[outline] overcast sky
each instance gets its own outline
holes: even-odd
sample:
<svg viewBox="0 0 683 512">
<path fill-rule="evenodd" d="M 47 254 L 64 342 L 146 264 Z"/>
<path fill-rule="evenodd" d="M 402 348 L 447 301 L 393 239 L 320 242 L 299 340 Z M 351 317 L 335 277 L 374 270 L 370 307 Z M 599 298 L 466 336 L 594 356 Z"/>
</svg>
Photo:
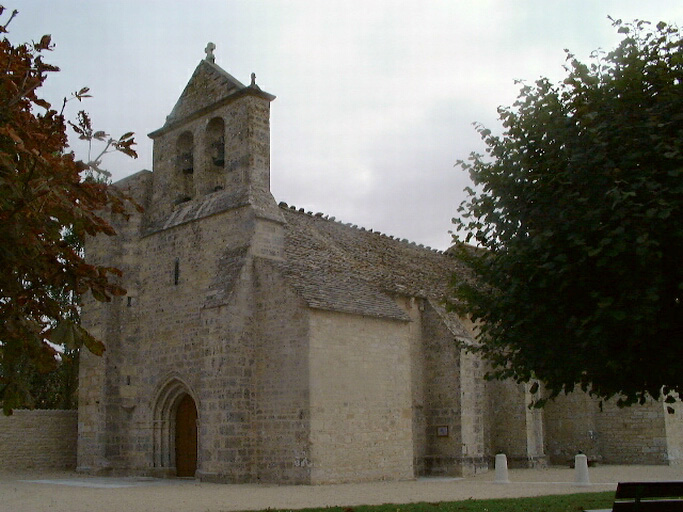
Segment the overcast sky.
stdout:
<svg viewBox="0 0 683 512">
<path fill-rule="evenodd" d="M 10 26 L 9 40 L 16 43 L 39 39 L 44 34 L 51 34 L 56 47 L 45 60 L 62 68 L 48 79 L 41 96 L 57 104 L 69 93 L 88 85 L 94 97 L 82 105 L 91 115 L 97 128 L 118 136 L 128 131 L 135 131 L 140 158 L 111 157 L 104 163 L 116 180 L 152 165 L 152 145 L 146 134 L 162 126 L 210 41 L 216 43 L 216 63 L 245 84 L 255 71 L 260 88 L 278 97 L 271 105 L 271 188 L 276 200 L 440 249 L 449 246 L 451 223 L 469 180 L 453 163 L 482 147 L 471 123 L 480 122 L 499 132 L 496 107 L 513 103 L 519 89 L 514 79 L 562 78 L 566 47 L 584 61 L 595 48 L 611 49 L 619 39 L 606 16 L 683 24 L 682 0 L 398 1 L 285 1 L 23 0 L 3 5 L 21 12 Z M 73 115 L 82 106 L 69 105 Z"/>
</svg>

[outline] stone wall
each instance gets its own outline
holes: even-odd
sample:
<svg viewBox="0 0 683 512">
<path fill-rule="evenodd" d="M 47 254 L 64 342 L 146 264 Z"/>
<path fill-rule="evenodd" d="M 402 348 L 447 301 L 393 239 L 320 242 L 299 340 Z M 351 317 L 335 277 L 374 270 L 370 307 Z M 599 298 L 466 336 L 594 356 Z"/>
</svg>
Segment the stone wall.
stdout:
<svg viewBox="0 0 683 512">
<path fill-rule="evenodd" d="M 589 459 L 607 464 L 666 464 L 679 458 L 683 430 L 680 411 L 673 415 L 667 415 L 663 403 L 655 401 L 649 401 L 643 405 L 619 408 L 614 399 L 604 402 L 601 410 L 598 400 L 590 398 L 587 394 L 577 391 L 567 396 L 560 396 L 547 404 L 544 410 L 546 433 L 546 446 L 551 462 L 555 464 L 564 464 L 571 461 L 578 451 L 585 453 Z"/>
<path fill-rule="evenodd" d="M 418 470 L 427 475 L 462 476 L 462 458 L 467 448 L 463 436 L 461 397 L 463 393 L 473 391 L 461 389 L 460 368 L 460 353 L 442 320 L 430 305 L 420 301 L 424 310 L 421 337 L 424 349 L 423 395 L 424 399 L 425 435 L 422 463 Z"/>
<path fill-rule="evenodd" d="M 673 413 L 665 413 L 665 421 L 668 449 L 668 460 L 670 465 L 683 465 L 683 403 L 679 400 L 674 404 L 665 404 L 673 409 Z"/>
<path fill-rule="evenodd" d="M 0 467 L 16 470 L 31 469 L 74 469 L 76 465 L 77 421 L 77 410 L 15 410 L 12 416 L 0 415 Z"/>
<path fill-rule="evenodd" d="M 102 357 L 93 356 L 89 351 L 82 351 L 80 357 L 78 468 L 84 472 L 110 468 L 109 460 L 123 463 L 128 450 L 127 439 L 123 436 L 117 436 L 121 429 L 118 423 L 125 414 L 121 407 L 124 400 L 130 405 L 136 404 L 136 395 L 130 392 L 137 389 L 140 383 L 134 379 L 126 380 L 128 396 L 119 396 L 120 380 L 134 373 L 125 368 L 121 347 L 129 343 L 133 345 L 139 340 L 140 319 L 144 316 L 139 306 L 140 284 L 138 277 L 140 250 L 136 242 L 141 228 L 142 216 L 130 206 L 131 217 L 126 223 L 119 215 L 110 220 L 117 232 L 117 238 L 101 235 L 85 240 L 89 263 L 119 268 L 125 276 L 118 280 L 128 291 L 127 297 L 116 297 L 109 303 L 95 301 L 91 294 L 84 295 L 81 321 L 91 334 L 105 342 L 106 350 Z M 117 186 L 126 193 L 131 195 L 137 203 L 146 206 L 152 178 L 152 172 L 142 171 L 119 182 Z M 116 397 L 113 402 L 108 399 L 112 396 Z"/>
<path fill-rule="evenodd" d="M 524 394 L 523 385 L 517 384 L 512 381 L 503 381 L 493 380 L 486 384 L 490 399 L 489 417 L 491 431 L 490 454 L 505 453 L 511 466 L 517 465 L 526 459 L 527 455 L 526 422 L 526 405 L 524 401 Z"/>
<path fill-rule="evenodd" d="M 551 464 L 561 465 L 570 464 L 576 454 L 580 451 L 586 455 L 590 461 L 602 462 L 602 455 L 598 442 L 598 437 L 596 421 L 597 403 L 586 394 L 577 391 L 565 396 L 561 395 L 548 402 L 543 409 L 546 433 L 546 452 Z"/>
<path fill-rule="evenodd" d="M 311 312 L 310 331 L 311 461 L 312 463 L 312 484 L 358 481 L 413 479 L 412 410 L 410 363 L 410 327 L 406 322 L 350 315 L 316 310 Z"/>
<path fill-rule="evenodd" d="M 603 455 L 603 461 L 608 464 L 667 464 L 667 443 L 664 419 L 664 409 L 661 402 L 649 401 L 643 405 L 635 405 L 628 408 L 618 408 L 615 401 L 611 400 L 603 404 L 603 410 L 596 413 L 596 422 L 599 446 Z"/>
<path fill-rule="evenodd" d="M 253 428 L 256 449 L 254 454 L 255 470 L 255 480 L 260 482 L 310 484 L 311 460 L 309 440 L 310 429 L 308 347 L 308 314 L 301 300 L 274 268 L 271 262 L 261 259 L 254 259 L 255 316 L 255 342 L 252 392 L 254 396 Z"/>
<path fill-rule="evenodd" d="M 536 397 L 530 393 L 531 384 L 518 384 L 511 380 L 500 381 L 494 380 L 487 384 L 490 408 L 489 417 L 491 433 L 489 442 L 492 456 L 498 453 L 506 453 L 509 467 L 544 467 L 547 463 L 544 446 L 543 411 L 527 407 Z"/>
</svg>

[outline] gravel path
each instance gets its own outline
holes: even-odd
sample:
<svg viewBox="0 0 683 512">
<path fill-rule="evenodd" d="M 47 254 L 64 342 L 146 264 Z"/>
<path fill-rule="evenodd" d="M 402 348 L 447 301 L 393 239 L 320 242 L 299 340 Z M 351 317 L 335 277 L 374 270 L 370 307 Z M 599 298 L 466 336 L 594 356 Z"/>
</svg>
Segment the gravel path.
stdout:
<svg viewBox="0 0 683 512">
<path fill-rule="evenodd" d="M 509 470 L 510 484 L 493 483 L 494 471 L 473 477 L 462 479 L 433 478 L 410 481 L 308 486 L 286 486 L 259 484 L 232 485 L 228 484 L 212 484 L 183 479 L 117 478 L 86 477 L 73 473 L 20 473 L 0 472 L 0 512 L 93 512 L 212 512 L 254 510 L 264 510 L 268 508 L 297 509 L 309 507 L 346 506 L 369 504 L 452 501 L 456 500 L 560 494 L 614 490 L 618 481 L 659 480 L 683 480 L 683 466 L 599 466 L 589 470 L 591 486 L 574 486 L 574 469 L 564 468 Z"/>
</svg>

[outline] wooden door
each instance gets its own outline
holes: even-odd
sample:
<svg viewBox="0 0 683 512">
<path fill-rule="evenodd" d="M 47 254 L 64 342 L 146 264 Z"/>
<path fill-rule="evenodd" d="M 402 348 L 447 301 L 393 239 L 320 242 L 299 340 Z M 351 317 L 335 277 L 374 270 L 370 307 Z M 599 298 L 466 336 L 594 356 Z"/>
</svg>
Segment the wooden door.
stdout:
<svg viewBox="0 0 683 512">
<path fill-rule="evenodd" d="M 185 395 L 178 406 L 176 414 L 175 449 L 177 476 L 182 477 L 194 477 L 197 466 L 197 411 L 193 400 L 189 395 Z"/>
</svg>

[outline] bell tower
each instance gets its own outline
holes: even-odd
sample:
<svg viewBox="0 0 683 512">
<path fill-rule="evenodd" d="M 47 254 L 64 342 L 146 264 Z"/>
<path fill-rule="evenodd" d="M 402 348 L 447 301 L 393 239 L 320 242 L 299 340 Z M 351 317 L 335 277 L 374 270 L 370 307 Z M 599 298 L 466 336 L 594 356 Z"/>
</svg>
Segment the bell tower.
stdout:
<svg viewBox="0 0 683 512">
<path fill-rule="evenodd" d="M 206 56 L 199 64 L 163 126 L 148 135 L 154 140 L 154 182 L 148 219 L 153 224 L 167 218 L 179 209 L 199 201 L 206 201 L 210 195 L 230 195 L 232 204 L 265 204 L 274 201 L 270 195 L 270 102 L 276 97 L 261 90 L 252 73 L 250 86 L 245 85 L 215 64 L 215 44 L 209 43 L 205 50 Z"/>
</svg>

